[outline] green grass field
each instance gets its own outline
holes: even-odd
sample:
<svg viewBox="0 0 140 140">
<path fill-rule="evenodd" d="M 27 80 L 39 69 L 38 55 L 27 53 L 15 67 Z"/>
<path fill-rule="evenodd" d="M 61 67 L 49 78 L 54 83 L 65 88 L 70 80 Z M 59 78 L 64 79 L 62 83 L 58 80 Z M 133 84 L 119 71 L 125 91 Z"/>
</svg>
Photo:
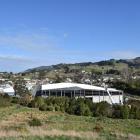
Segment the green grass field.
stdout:
<svg viewBox="0 0 140 140">
<path fill-rule="evenodd" d="M 93 139 L 102 140 L 117 140 L 126 139 L 134 140 L 132 139 L 139 140 L 140 138 L 140 120 L 133 120 L 127 119 L 129 120 L 116 119 L 104 118 L 100 117 L 98 118 L 81 116 L 69 115 L 64 113 L 58 112 L 42 112 L 37 109 L 32 109 L 20 106 L 12 105 L 14 106 L 4 108 L 0 108 L 0 140 L 26 140 L 24 139 L 33 140 L 67 140 L 83 140 L 87 139 L 91 140 Z M 37 118 L 41 121 L 42 125 L 43 126 L 36 127 L 32 127 L 27 123 L 33 118 Z"/>
</svg>

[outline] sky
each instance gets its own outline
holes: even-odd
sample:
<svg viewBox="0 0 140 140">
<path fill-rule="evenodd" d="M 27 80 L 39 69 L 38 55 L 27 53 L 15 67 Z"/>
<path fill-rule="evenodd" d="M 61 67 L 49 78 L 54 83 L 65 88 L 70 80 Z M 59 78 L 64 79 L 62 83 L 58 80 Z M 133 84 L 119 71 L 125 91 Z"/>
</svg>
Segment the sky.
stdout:
<svg viewBox="0 0 140 140">
<path fill-rule="evenodd" d="M 138 57 L 140 56 L 140 0 L 0 0 L 0 71 L 14 72 L 18 72 L 23 71 L 29 68 L 40 66 L 44 66 L 61 63 L 92 62 L 103 60 L 113 59 L 126 59 Z"/>
</svg>

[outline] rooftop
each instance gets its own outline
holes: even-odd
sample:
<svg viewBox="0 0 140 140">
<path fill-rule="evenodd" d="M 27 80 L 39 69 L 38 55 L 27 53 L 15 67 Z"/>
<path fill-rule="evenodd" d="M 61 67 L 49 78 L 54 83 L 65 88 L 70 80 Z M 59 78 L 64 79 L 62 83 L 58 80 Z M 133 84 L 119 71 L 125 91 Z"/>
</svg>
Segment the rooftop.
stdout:
<svg viewBox="0 0 140 140">
<path fill-rule="evenodd" d="M 52 84 L 46 84 L 41 86 L 42 90 L 49 90 L 64 89 L 79 90 L 83 90 L 81 89 L 85 90 L 90 90 L 99 91 L 103 91 L 107 90 L 103 87 L 95 86 L 86 84 L 72 83 L 56 83 Z M 116 92 L 121 91 L 114 88 L 108 88 L 109 91 Z"/>
</svg>

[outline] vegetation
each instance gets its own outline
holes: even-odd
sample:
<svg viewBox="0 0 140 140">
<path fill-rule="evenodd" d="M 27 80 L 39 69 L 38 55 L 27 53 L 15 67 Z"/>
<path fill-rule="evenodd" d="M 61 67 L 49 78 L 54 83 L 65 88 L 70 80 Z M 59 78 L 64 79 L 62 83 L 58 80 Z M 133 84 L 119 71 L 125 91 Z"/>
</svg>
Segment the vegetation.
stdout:
<svg viewBox="0 0 140 140">
<path fill-rule="evenodd" d="M 22 97 L 26 95 L 27 94 L 29 94 L 29 92 L 26 86 L 26 84 L 22 77 L 17 77 L 17 78 L 13 80 L 14 84 L 15 95 L 18 95 Z"/>
<path fill-rule="evenodd" d="M 116 87 L 115 88 L 123 90 L 126 94 L 127 93 L 134 95 L 140 95 L 140 79 L 136 80 L 134 80 L 130 82 L 118 81 L 111 82 L 112 87 Z"/>
<path fill-rule="evenodd" d="M 0 140 L 9 140 L 24 139 L 35 140 L 39 139 L 44 140 L 48 138 L 49 140 L 58 139 L 82 140 L 87 139 L 85 140 L 102 139 L 100 140 L 111 139 L 117 140 L 126 139 L 133 139 L 138 140 L 140 137 L 140 120 L 130 119 L 132 120 L 126 119 L 113 119 L 104 117 L 78 116 L 74 115 L 70 115 L 66 113 L 59 112 L 45 111 L 47 112 L 41 111 L 37 110 L 39 109 L 32 108 L 22 107 L 24 106 L 11 105 L 13 106 L 2 108 L 0 108 Z M 38 126 L 38 121 L 41 122 L 41 126 Z M 31 124 L 28 122 L 32 122 L 33 125 L 29 125 Z"/>
<path fill-rule="evenodd" d="M 10 106 L 11 102 L 11 98 L 7 95 L 0 95 L 0 107 L 5 107 Z"/>
<path fill-rule="evenodd" d="M 36 118 L 34 118 L 28 122 L 30 126 L 41 126 L 42 125 L 40 120 Z"/>
<path fill-rule="evenodd" d="M 17 97 L 10 97 L 7 95 L 0 95 L 0 135 L 1 139 L 9 140 L 20 139 L 27 139 L 31 140 L 36 139 L 59 139 L 69 139 L 77 140 L 92 139 L 140 139 L 140 101 L 131 99 L 132 100 L 126 100 L 124 105 L 111 105 L 106 102 L 94 103 L 90 100 L 79 98 L 78 99 L 62 97 L 50 97 L 48 98 L 36 97 L 33 99 L 30 98 L 30 93 L 26 87 L 26 82 L 22 79 L 25 77 L 37 78 L 43 80 L 47 77 L 53 82 L 61 82 L 66 81 L 68 77 L 74 82 L 86 82 L 82 79 L 90 79 L 91 82 L 94 78 L 96 80 L 95 85 L 101 84 L 103 81 L 103 76 L 109 75 L 113 76 L 114 80 L 110 80 L 105 83 L 110 86 L 115 87 L 122 90 L 126 93 L 133 95 L 140 95 L 140 81 L 138 78 L 132 79 L 136 76 L 140 76 L 140 59 L 136 58 L 135 60 L 117 60 L 102 61 L 98 63 L 92 63 L 66 64 L 62 64 L 51 66 L 46 69 L 35 69 L 21 74 L 21 78 L 18 73 L 15 79 L 15 74 L 5 73 L 3 77 L 14 81 L 14 87 Z M 119 75 L 121 78 L 119 81 L 117 78 Z"/>
<path fill-rule="evenodd" d="M 123 105 L 111 105 L 106 102 L 94 103 L 90 100 L 81 98 L 75 99 L 76 98 L 58 97 L 49 97 L 45 99 L 45 98 L 40 97 L 36 97 L 32 100 L 28 102 L 23 104 L 23 102 L 22 98 L 18 98 L 14 97 L 12 98 L 7 95 L 1 95 L 0 98 L 0 107 L 6 107 L 11 105 L 12 103 L 26 106 L 32 108 L 37 108 L 41 111 L 59 111 L 67 113 L 73 115 L 83 116 L 102 117 L 114 118 L 123 119 L 140 119 L 140 101 L 136 101 L 136 102 L 130 100 Z"/>
<path fill-rule="evenodd" d="M 45 66 L 32 69 L 28 70 L 23 73 L 22 72 L 23 77 L 29 77 L 35 79 L 45 80 L 47 76 L 47 80 L 46 82 L 54 83 L 65 82 L 74 82 L 92 84 L 99 86 L 100 86 L 104 83 L 108 85 L 110 88 L 110 86 L 118 88 L 123 90 L 127 93 L 133 95 L 138 95 L 140 96 L 140 69 L 140 57 L 130 60 L 117 60 L 111 59 L 106 61 L 102 61 L 94 63 L 90 62 L 85 63 L 67 64 L 61 64 L 49 66 Z"/>
<path fill-rule="evenodd" d="M 58 97 L 49 97 L 45 99 L 41 97 L 37 97 L 29 103 L 28 106 L 32 108 L 39 108 L 40 111 L 58 111 L 65 112 L 72 115 L 84 116 L 103 117 L 115 118 L 122 119 L 140 119 L 140 106 L 139 108 L 140 103 L 137 103 L 137 105 L 134 105 L 134 103 L 127 102 L 125 105 L 113 105 L 113 106 L 104 101 L 105 102 L 95 103 L 94 103 L 90 100 L 81 98 L 75 99 L 76 98 Z"/>
</svg>

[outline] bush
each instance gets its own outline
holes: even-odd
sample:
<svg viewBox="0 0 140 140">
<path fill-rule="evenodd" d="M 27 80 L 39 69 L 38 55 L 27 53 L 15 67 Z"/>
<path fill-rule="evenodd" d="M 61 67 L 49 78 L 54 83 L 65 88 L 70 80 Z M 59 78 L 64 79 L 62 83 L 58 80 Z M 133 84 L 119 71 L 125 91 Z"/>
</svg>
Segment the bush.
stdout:
<svg viewBox="0 0 140 140">
<path fill-rule="evenodd" d="M 13 103 L 18 104 L 19 102 L 19 98 L 15 97 L 13 97 L 11 101 L 11 103 Z"/>
<path fill-rule="evenodd" d="M 0 107 L 6 107 L 11 105 L 11 103 L 10 98 L 5 98 L 2 96 L 0 96 Z"/>
<path fill-rule="evenodd" d="M 70 99 L 69 106 L 66 110 L 67 113 L 71 114 L 75 114 L 76 107 L 77 107 L 76 103 L 76 99 L 75 98 L 71 98 L 73 99 Z"/>
<path fill-rule="evenodd" d="M 91 116 L 92 113 L 91 112 L 87 104 L 86 106 L 85 104 L 84 113 L 83 115 L 86 116 Z"/>
<path fill-rule="evenodd" d="M 140 119 L 140 110 L 139 106 L 133 105 L 130 109 L 128 106 L 124 105 L 113 105 L 113 106 L 104 101 L 99 103 L 94 103 L 90 100 L 89 100 L 82 98 L 74 99 L 76 98 L 69 99 L 71 98 L 59 97 L 49 97 L 45 99 L 41 97 L 36 97 L 35 99 L 31 101 L 28 105 L 30 107 L 36 107 L 40 109 L 38 110 L 45 111 L 57 111 L 66 112 L 70 114 L 77 115 L 90 116 L 94 115 L 92 116 L 108 117 L 126 119 L 130 118 L 133 119 Z M 0 104 L 2 103 L 1 101 Z M 15 98 L 14 100 L 16 100 Z"/>
<path fill-rule="evenodd" d="M 113 112 L 112 117 L 115 118 L 127 119 L 130 118 L 129 111 L 130 113 L 130 110 L 128 106 L 126 105 L 121 106 L 123 105 L 114 105 L 113 108 Z M 133 118 L 135 116 L 135 112 L 134 114 Z M 132 114 L 132 113 L 131 112 L 131 114 Z M 131 117 L 132 117 L 132 116 L 131 115 Z"/>
<path fill-rule="evenodd" d="M 137 108 L 136 111 L 136 119 L 140 119 L 140 109 Z"/>
<path fill-rule="evenodd" d="M 25 106 L 29 106 L 28 105 L 31 101 L 31 95 L 29 94 L 25 94 L 25 95 L 21 97 L 19 101 L 21 105 Z"/>
<path fill-rule="evenodd" d="M 92 114 L 90 108 L 89 109 L 90 105 L 90 102 L 88 100 L 81 98 L 77 98 L 79 99 L 75 100 L 75 106 L 74 104 L 75 109 L 74 114 L 78 115 L 89 116 Z"/>
<path fill-rule="evenodd" d="M 34 118 L 28 122 L 30 126 L 41 126 L 42 124 L 40 120 L 36 118 Z"/>
<path fill-rule="evenodd" d="M 103 102 L 97 103 L 95 106 L 95 110 L 93 110 L 93 115 L 96 116 L 100 116 L 111 117 L 112 115 L 112 110 L 111 105 L 104 101 Z"/>
<path fill-rule="evenodd" d="M 60 110 L 63 112 L 65 112 L 69 107 L 69 98 L 65 97 L 49 97 L 45 99 L 45 103 L 49 106 L 55 106 L 53 107 L 58 106 L 59 106 Z"/>
<path fill-rule="evenodd" d="M 57 105 L 53 106 L 55 107 L 55 111 L 60 111 L 60 106 Z"/>
<path fill-rule="evenodd" d="M 128 119 L 129 117 L 129 107 L 125 105 L 121 107 L 121 113 L 122 119 Z"/>
<path fill-rule="evenodd" d="M 53 106 L 47 106 L 46 109 L 46 111 L 55 111 Z"/>
<path fill-rule="evenodd" d="M 114 118 L 121 118 L 121 106 L 119 105 L 113 105 L 113 109 L 112 116 Z"/>
<path fill-rule="evenodd" d="M 36 105 L 36 101 L 34 100 L 33 100 L 28 104 L 28 107 L 34 108 L 38 105 Z"/>
<path fill-rule="evenodd" d="M 3 98 L 11 100 L 9 99 L 11 99 L 9 95 L 5 93 L 3 96 Z"/>
<path fill-rule="evenodd" d="M 80 103 L 76 108 L 75 113 L 77 115 L 90 116 L 91 114 L 91 112 L 88 106 L 88 105 Z"/>
<path fill-rule="evenodd" d="M 85 99 L 85 101 L 84 101 L 86 105 L 88 105 L 89 108 L 92 112 L 95 104 L 92 102 L 93 101 L 89 99 Z"/>
<path fill-rule="evenodd" d="M 130 109 L 129 116 L 130 119 L 136 119 L 136 112 L 137 108 L 136 107 L 132 105 Z"/>
<path fill-rule="evenodd" d="M 36 108 L 37 108 L 41 107 L 44 103 L 44 98 L 37 96 L 39 97 L 37 97 L 32 101 L 32 105 Z"/>
<path fill-rule="evenodd" d="M 99 132 L 103 131 L 103 128 L 100 123 L 97 123 L 94 128 L 93 130 L 99 133 Z"/>
<path fill-rule="evenodd" d="M 38 110 L 43 111 L 47 111 L 47 106 L 48 105 L 44 104 L 38 108 L 40 109 Z"/>
<path fill-rule="evenodd" d="M 55 111 L 55 108 L 53 106 L 49 106 L 45 104 L 44 104 L 38 108 L 40 109 L 38 110 L 43 111 Z"/>
</svg>

